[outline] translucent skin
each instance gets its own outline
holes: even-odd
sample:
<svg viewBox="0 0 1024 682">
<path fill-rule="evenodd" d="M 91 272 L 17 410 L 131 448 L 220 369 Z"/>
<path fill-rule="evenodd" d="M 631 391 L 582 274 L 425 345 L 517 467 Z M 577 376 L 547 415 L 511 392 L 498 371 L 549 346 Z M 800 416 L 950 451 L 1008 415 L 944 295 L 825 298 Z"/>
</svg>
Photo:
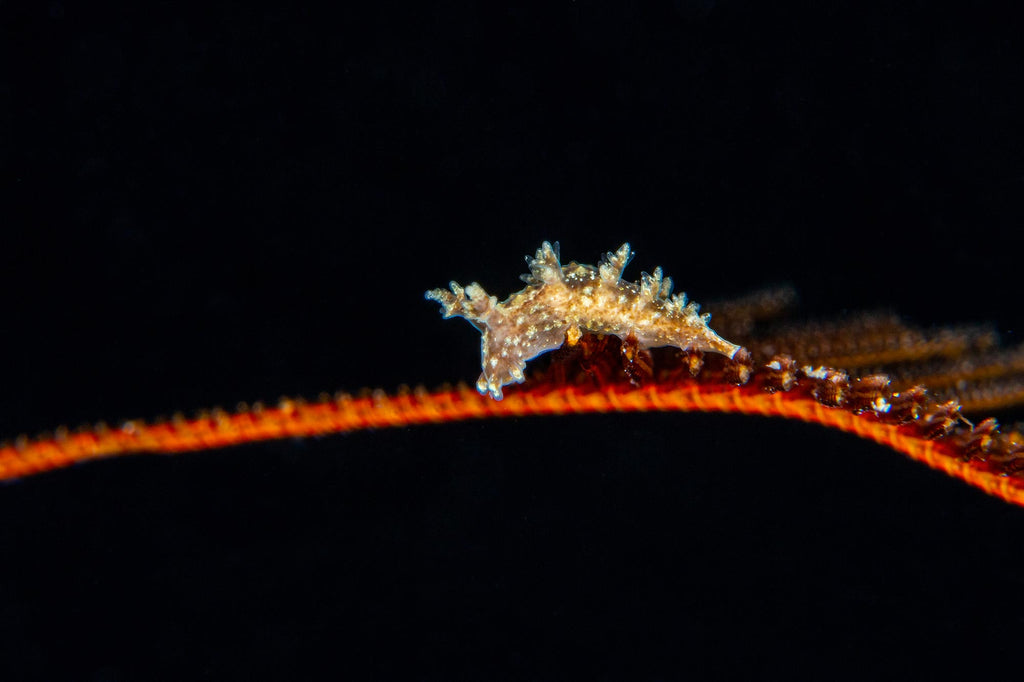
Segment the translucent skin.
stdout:
<svg viewBox="0 0 1024 682">
<path fill-rule="evenodd" d="M 526 362 L 567 342 L 572 346 L 585 332 L 614 335 L 623 340 L 635 340 L 641 349 L 665 346 L 719 353 L 732 358 L 741 347 L 723 339 L 707 326 L 709 315 L 699 315 L 699 305 L 686 302 L 685 294 L 671 295 L 672 283 L 657 267 L 652 275 L 642 273 L 640 283 L 622 282 L 621 273 L 633 255 L 627 242 L 614 253 L 607 253 L 597 267 L 571 262 L 564 267 L 560 264 L 557 243 L 544 242 L 534 257 L 527 257 L 530 273 L 521 277 L 528 285 L 500 303 L 475 282 L 464 288 L 455 282 L 450 283 L 450 290 L 436 289 L 426 292 L 426 298 L 440 303 L 444 317 L 462 316 L 482 333 L 481 355 L 483 372 L 477 382 L 479 392 L 501 401 L 503 385 L 523 382 Z"/>
</svg>

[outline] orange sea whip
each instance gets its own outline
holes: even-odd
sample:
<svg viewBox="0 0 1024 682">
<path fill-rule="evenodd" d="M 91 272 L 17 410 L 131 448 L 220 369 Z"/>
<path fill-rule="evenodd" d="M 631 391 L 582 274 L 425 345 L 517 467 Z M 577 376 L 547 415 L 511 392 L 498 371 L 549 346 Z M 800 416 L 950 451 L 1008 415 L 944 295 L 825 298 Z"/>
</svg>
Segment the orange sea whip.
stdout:
<svg viewBox="0 0 1024 682">
<path fill-rule="evenodd" d="M 515 328 L 530 331 L 529 315 L 540 314 L 564 344 L 548 356 L 546 368 L 527 376 L 519 370 L 477 384 L 484 396 L 465 386 L 436 390 L 364 391 L 357 395 L 322 396 L 315 402 L 284 399 L 275 407 L 240 405 L 236 411 L 213 410 L 190 419 L 180 416 L 153 424 L 131 420 L 116 428 L 100 426 L 18 440 L 0 447 L 0 479 L 13 479 L 88 460 L 132 453 L 178 453 L 291 437 L 305 437 L 368 429 L 506 416 L 559 415 L 617 411 L 711 411 L 789 417 L 848 431 L 886 445 L 1008 501 L 1024 506 L 1024 438 L 1016 429 L 1001 433 L 994 418 L 972 424 L 960 414 L 977 406 L 1018 404 L 1024 397 L 1017 358 L 1022 351 L 1000 351 L 995 333 L 985 328 L 948 329 L 929 334 L 909 326 L 893 315 L 848 317 L 840 322 L 762 329 L 760 322 L 780 315 L 796 298 L 788 288 L 718 303 L 718 323 L 746 347 L 724 342 L 706 327 L 707 320 L 680 296 L 669 298 L 672 284 L 657 270 L 634 285 L 620 282 L 621 272 L 631 254 L 627 243 L 598 267 L 558 263 L 557 248 L 546 243 L 531 262 L 526 288 L 501 305 L 474 288 L 472 300 L 487 307 L 519 305 Z M 552 281 L 572 280 L 558 291 L 593 299 L 600 285 L 607 295 L 603 305 L 588 305 L 562 313 L 524 294 L 557 290 Z M 681 325 L 689 349 L 649 348 L 660 340 L 655 318 L 665 317 Z M 451 294 L 438 290 L 427 295 L 441 301 L 447 313 L 474 319 L 480 311 L 462 307 L 462 289 L 455 284 Z M 928 384 L 946 388 L 941 399 L 914 383 L 926 376 Z M 626 314 L 640 308 L 651 314 L 644 326 Z M 502 385 L 510 381 L 526 381 L 500 400 Z M 598 320 L 587 317 L 603 310 L 616 319 Z M 841 362 L 856 374 L 833 368 Z M 708 357 L 692 347 L 713 351 Z"/>
<path fill-rule="evenodd" d="M 1019 449 L 1015 435 L 998 434 L 987 421 L 975 427 L 958 421 L 956 411 L 947 405 L 922 406 L 917 394 L 905 394 L 904 416 L 855 409 L 853 386 L 843 406 L 830 406 L 821 391 L 823 379 L 799 378 L 789 390 L 778 390 L 778 374 L 768 370 L 758 372 L 742 387 L 726 380 L 727 373 L 711 371 L 709 378 L 688 378 L 636 386 L 621 382 L 602 386 L 549 383 L 542 379 L 512 390 L 499 402 L 463 386 L 432 391 L 404 389 L 390 396 L 382 391 L 365 392 L 358 396 L 323 396 L 316 402 L 283 399 L 277 407 L 252 406 L 230 413 L 218 410 L 190 419 L 181 418 L 150 424 L 132 420 L 117 428 L 99 427 L 20 441 L 0 447 L 0 479 L 16 478 L 93 459 L 133 453 L 173 453 L 208 449 L 290 437 L 304 437 L 360 430 L 507 416 L 560 415 L 600 412 L 691 411 L 729 412 L 799 419 L 843 430 L 888 446 L 1010 502 L 1024 505 L 1024 480 L 1006 468 L 1017 461 Z M 891 404 L 897 408 L 898 393 Z"/>
</svg>

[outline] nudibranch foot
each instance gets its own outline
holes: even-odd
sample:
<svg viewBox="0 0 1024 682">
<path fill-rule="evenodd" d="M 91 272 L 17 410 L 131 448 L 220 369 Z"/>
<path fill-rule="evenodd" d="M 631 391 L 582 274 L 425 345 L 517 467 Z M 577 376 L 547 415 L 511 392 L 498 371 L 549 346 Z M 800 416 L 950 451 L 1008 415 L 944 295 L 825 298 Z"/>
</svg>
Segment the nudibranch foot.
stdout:
<svg viewBox="0 0 1024 682">
<path fill-rule="evenodd" d="M 526 361 L 565 344 L 574 345 L 582 333 L 609 334 L 629 341 L 629 347 L 640 350 L 670 345 L 685 350 L 714 352 L 733 358 L 741 347 L 722 338 L 708 326 L 709 314 L 700 315 L 698 304 L 687 301 L 685 294 L 672 294 L 672 280 L 664 276 L 660 267 L 654 269 L 653 274 L 642 273 L 640 283 L 622 281 L 622 272 L 634 255 L 627 242 L 614 252 L 606 253 L 597 267 L 574 262 L 561 265 L 558 244 L 544 241 L 533 257 L 526 258 L 530 272 L 520 277 L 528 286 L 499 303 L 475 282 L 464 288 L 455 282 L 450 282 L 450 290 L 436 289 L 426 292 L 426 298 L 440 303 L 444 318 L 461 316 L 482 332 L 481 357 L 483 372 L 477 383 L 478 390 L 500 401 L 504 385 L 523 382 Z"/>
</svg>

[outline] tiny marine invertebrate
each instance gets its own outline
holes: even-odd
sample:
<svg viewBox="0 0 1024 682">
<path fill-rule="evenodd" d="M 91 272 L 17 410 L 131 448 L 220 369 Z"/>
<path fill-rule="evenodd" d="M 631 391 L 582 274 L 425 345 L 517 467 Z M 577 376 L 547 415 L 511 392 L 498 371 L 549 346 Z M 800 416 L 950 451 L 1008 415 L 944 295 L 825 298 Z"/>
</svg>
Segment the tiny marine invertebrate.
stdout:
<svg viewBox="0 0 1024 682">
<path fill-rule="evenodd" d="M 567 343 L 574 346 L 584 333 L 611 334 L 621 338 L 625 352 L 664 346 L 721 353 L 732 359 L 741 347 L 724 340 L 708 327 L 709 314 L 699 315 L 699 305 L 687 301 L 685 294 L 672 295 L 672 279 L 664 277 L 660 266 L 651 274 L 643 272 L 639 283 L 622 281 L 622 272 L 634 255 L 626 242 L 614 253 L 608 252 L 598 267 L 572 262 L 563 267 L 559 259 L 559 243 L 544 242 L 533 258 L 526 257 L 531 273 L 521 276 L 528 286 L 499 303 L 475 282 L 464 288 L 453 281 L 449 291 L 437 289 L 426 292 L 426 298 L 441 303 L 444 317 L 461 316 L 482 332 L 482 373 L 477 383 L 478 390 L 500 401 L 503 386 L 513 382 L 523 383 L 526 361 Z"/>
<path fill-rule="evenodd" d="M 785 288 L 711 305 L 719 331 L 743 343 L 742 347 L 720 338 L 681 296 L 669 297 L 671 284 L 658 270 L 633 285 L 620 279 L 631 252 L 626 244 L 597 267 L 572 263 L 560 267 L 556 248 L 546 243 L 531 261 L 526 289 L 500 304 L 477 285 L 430 291 L 427 297 L 441 302 L 446 316 L 461 315 L 483 331 L 484 374 L 476 388 L 404 389 L 392 396 L 381 391 L 323 396 L 314 403 L 285 399 L 276 407 L 240 405 L 234 413 L 217 410 L 150 424 L 132 420 L 115 429 L 99 426 L 38 437 L 0 446 L 0 479 L 11 479 L 97 458 L 132 453 L 201 450 L 285 437 L 310 436 L 364 429 L 490 417 L 651 410 L 735 412 L 800 419 L 850 432 L 886 445 L 1015 504 L 1024 505 L 1024 435 L 1020 426 L 1001 431 L 995 418 L 973 423 L 963 415 L 1024 403 L 1024 349 L 1000 349 L 996 334 L 986 326 L 920 330 L 893 315 L 863 314 L 832 322 L 768 325 L 791 305 L 795 295 Z M 526 360 L 553 349 L 531 367 L 528 377 L 523 371 Z M 500 400 L 503 385 L 523 381 Z"/>
</svg>

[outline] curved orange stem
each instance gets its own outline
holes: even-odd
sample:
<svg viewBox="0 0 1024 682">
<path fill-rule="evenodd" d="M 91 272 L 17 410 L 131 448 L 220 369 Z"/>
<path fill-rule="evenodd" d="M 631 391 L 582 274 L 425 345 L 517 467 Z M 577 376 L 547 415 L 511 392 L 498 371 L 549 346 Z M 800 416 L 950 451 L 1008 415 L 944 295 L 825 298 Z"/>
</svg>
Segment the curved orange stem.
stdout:
<svg viewBox="0 0 1024 682">
<path fill-rule="evenodd" d="M 173 453 L 223 447 L 282 438 L 313 436 L 368 429 L 508 416 L 559 415 L 604 412 L 691 411 L 732 412 L 797 419 L 835 428 L 881 443 L 1007 501 L 1024 506 L 1024 479 L 999 473 L 982 462 L 966 460 L 953 442 L 928 439 L 914 423 L 900 425 L 882 422 L 870 412 L 858 414 L 845 409 L 829 407 L 800 392 L 767 392 L 757 387 L 687 382 L 638 388 L 618 385 L 592 389 L 553 385 L 510 391 L 503 401 L 495 401 L 467 387 L 434 391 L 404 391 L 392 396 L 379 391 L 356 398 L 346 396 L 314 403 L 284 400 L 276 408 L 256 408 L 235 413 L 216 412 L 208 416 L 151 424 L 128 422 L 118 429 L 101 428 L 14 443 L 0 448 L 0 480 L 21 477 L 94 459 L 133 453 Z"/>
</svg>

